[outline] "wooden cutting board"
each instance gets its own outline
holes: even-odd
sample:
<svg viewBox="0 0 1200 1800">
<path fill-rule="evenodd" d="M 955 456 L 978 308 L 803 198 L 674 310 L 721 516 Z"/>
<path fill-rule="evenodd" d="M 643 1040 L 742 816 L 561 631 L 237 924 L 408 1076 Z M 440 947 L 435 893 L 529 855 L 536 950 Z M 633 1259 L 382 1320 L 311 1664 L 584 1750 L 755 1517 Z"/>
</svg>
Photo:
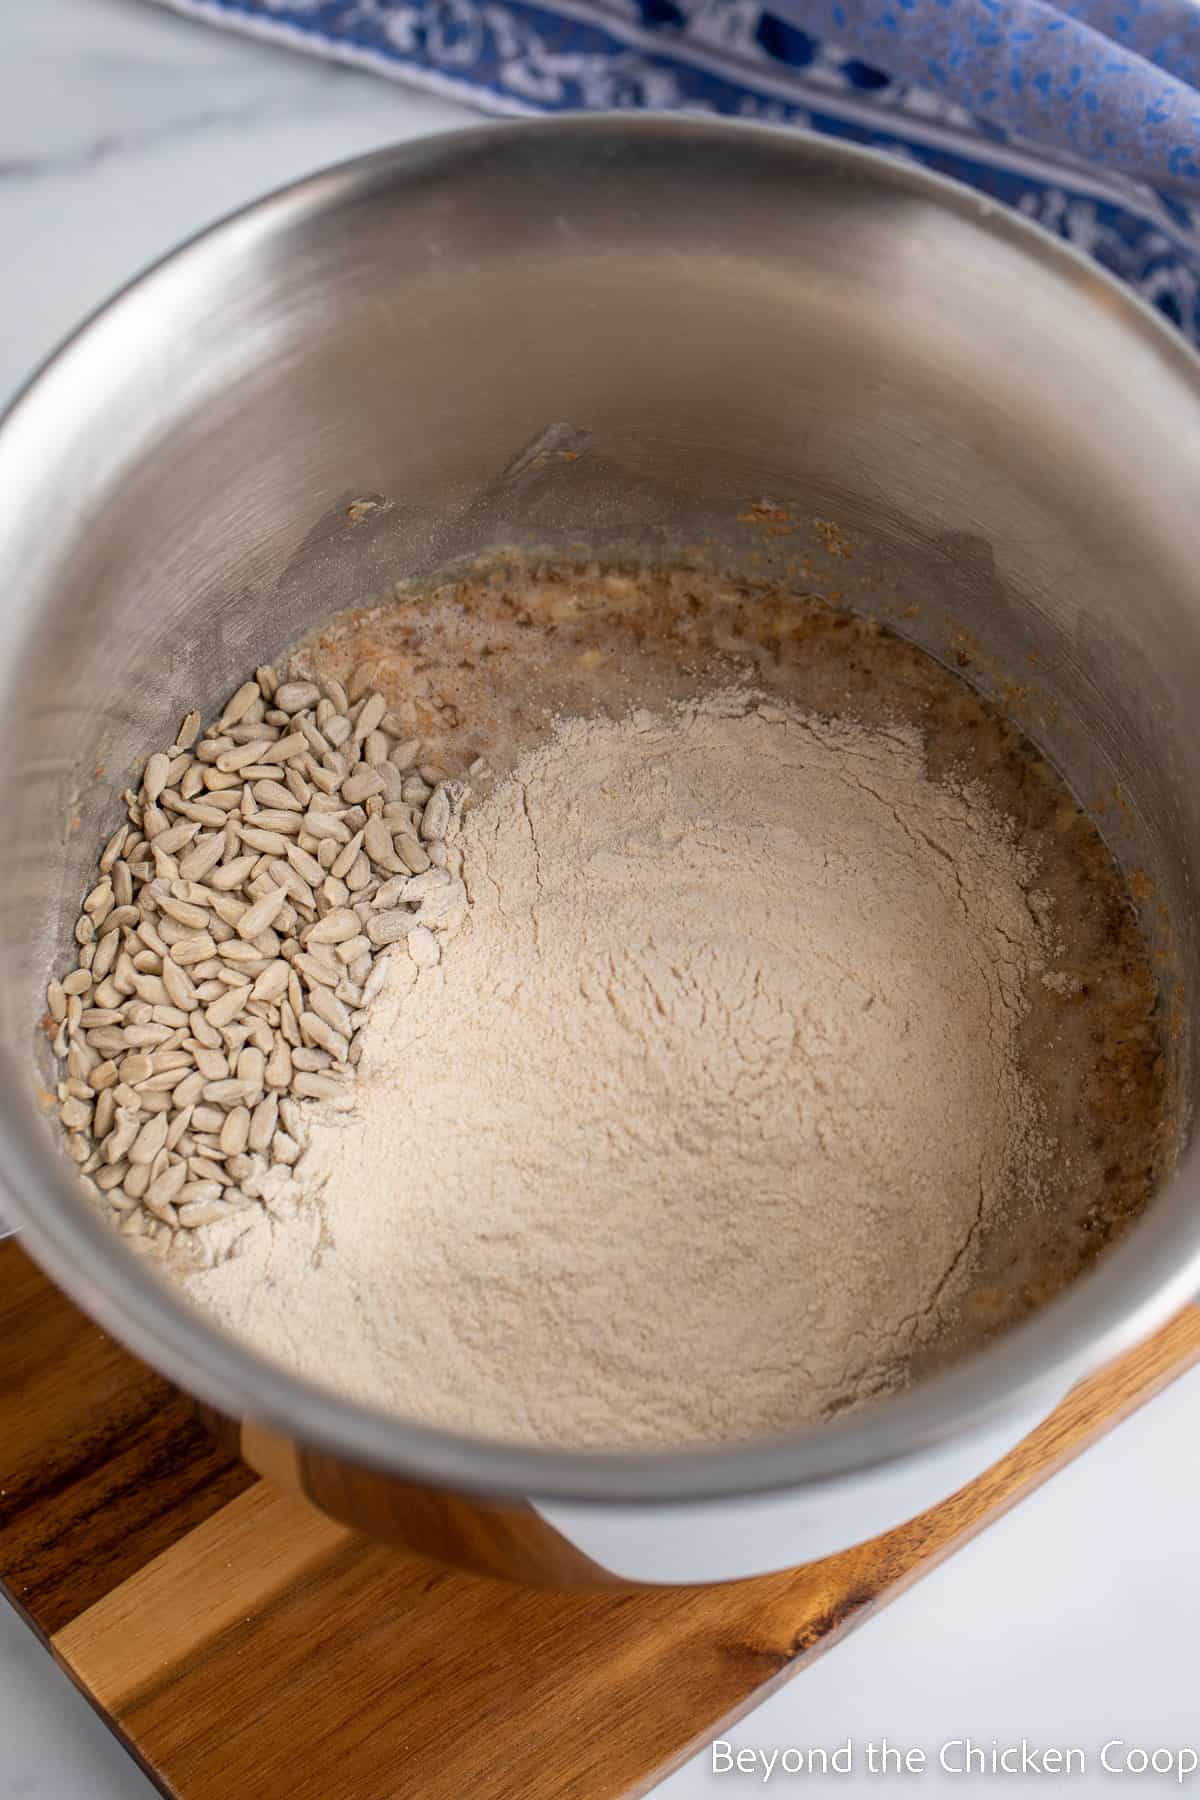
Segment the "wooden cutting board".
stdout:
<svg viewBox="0 0 1200 1800">
<path fill-rule="evenodd" d="M 459 1573 L 361 1540 L 260 1481 L 209 1443 L 184 1398 L 113 1343 L 62 1297 L 10 1240 L 0 1245 L 0 1581 L 47 1646 L 166 1794 L 182 1800 L 516 1800 L 607 1800 L 644 1794 L 693 1751 L 1200 1358 L 1200 1309 L 1189 1308 L 1153 1339 L 1077 1389 L 1044 1424 L 987 1474 L 920 1518 L 859 1548 L 795 1571 L 719 1588 L 589 1594 L 530 1590 Z"/>
</svg>

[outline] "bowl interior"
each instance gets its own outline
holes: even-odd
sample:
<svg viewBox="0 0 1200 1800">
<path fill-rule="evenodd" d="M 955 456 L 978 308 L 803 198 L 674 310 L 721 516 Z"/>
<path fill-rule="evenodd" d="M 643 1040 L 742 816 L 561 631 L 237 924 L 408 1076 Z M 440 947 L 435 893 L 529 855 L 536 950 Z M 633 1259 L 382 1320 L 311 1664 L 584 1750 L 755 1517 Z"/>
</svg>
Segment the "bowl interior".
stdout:
<svg viewBox="0 0 1200 1800">
<path fill-rule="evenodd" d="M 1125 867 L 1143 872 L 1146 924 L 1163 970 L 1180 1128 L 1192 1101 L 1198 942 L 1193 892 L 1200 869 L 1200 593 L 1200 380 L 1192 357 L 1149 312 L 1068 252 L 969 195 L 882 160 L 781 134 L 712 125 L 597 120 L 488 129 L 372 157 L 262 203 L 156 269 L 76 338 L 15 408 L 0 434 L 0 578 L 5 596 L 0 807 L 9 846 L 1 879 L 6 1127 L 19 1142 L 15 1203 L 56 1273 L 119 1329 L 112 1268 L 130 1259 L 86 1218 L 41 1132 L 33 1055 L 45 977 L 66 946 L 93 858 L 137 762 L 191 704 L 211 710 L 242 677 L 334 611 L 493 545 L 662 560 L 685 554 L 760 575 L 804 569 L 804 588 L 879 617 L 945 660 L 969 645 L 974 679 L 1006 702 L 1096 815 Z M 963 1405 L 1163 1311 L 1162 1274 L 1194 1265 L 1198 1234 L 1183 1200 L 1151 1209 L 1148 1246 L 1047 1331 L 1019 1366 L 1010 1347 L 960 1390 Z M 210 1334 L 165 1296 L 155 1304 L 154 1350 L 173 1374 Z M 193 1385 L 225 1405 L 265 1393 L 263 1371 L 241 1350 L 214 1375 L 207 1347 Z M 764 531 L 754 504 L 785 508 L 787 531 Z"/>
</svg>

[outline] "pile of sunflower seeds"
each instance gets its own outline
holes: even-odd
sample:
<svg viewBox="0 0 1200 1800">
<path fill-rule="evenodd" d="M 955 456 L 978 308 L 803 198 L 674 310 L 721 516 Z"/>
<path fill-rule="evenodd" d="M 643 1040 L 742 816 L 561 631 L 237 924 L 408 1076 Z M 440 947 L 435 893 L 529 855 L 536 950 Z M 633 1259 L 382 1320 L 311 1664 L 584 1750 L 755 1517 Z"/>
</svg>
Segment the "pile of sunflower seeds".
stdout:
<svg viewBox="0 0 1200 1800">
<path fill-rule="evenodd" d="M 127 818 L 108 842 L 76 926 L 78 966 L 46 990 L 55 1053 L 65 1066 L 56 1092 L 68 1150 L 89 1191 L 141 1250 L 198 1257 L 196 1230 L 294 1195 L 309 1105 L 351 1106 L 364 1025 L 392 954 L 407 954 L 422 968 L 437 965 L 441 936 L 461 924 L 467 905 L 455 837 L 468 789 L 439 766 L 419 761 L 421 747 L 371 684 L 373 668 L 358 669 L 347 682 L 280 677 L 267 666 L 240 687 L 203 736 L 197 712 L 188 713 L 170 747 L 148 756 L 139 790 L 124 793 Z"/>
</svg>

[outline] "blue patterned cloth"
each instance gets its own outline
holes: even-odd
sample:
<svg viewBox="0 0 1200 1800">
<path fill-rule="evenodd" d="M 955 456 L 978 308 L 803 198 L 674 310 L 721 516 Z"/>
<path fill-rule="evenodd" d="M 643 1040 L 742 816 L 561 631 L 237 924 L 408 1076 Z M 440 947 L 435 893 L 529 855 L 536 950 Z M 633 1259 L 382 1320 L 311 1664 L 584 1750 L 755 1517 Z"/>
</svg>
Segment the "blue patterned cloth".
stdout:
<svg viewBox="0 0 1200 1800">
<path fill-rule="evenodd" d="M 1200 7 L 1188 0 L 786 0 L 485 0 L 164 0 L 178 11 L 362 66 L 506 114 L 635 108 L 704 111 L 797 126 L 888 152 L 969 184 L 1049 228 L 1124 279 L 1200 345 Z"/>
</svg>

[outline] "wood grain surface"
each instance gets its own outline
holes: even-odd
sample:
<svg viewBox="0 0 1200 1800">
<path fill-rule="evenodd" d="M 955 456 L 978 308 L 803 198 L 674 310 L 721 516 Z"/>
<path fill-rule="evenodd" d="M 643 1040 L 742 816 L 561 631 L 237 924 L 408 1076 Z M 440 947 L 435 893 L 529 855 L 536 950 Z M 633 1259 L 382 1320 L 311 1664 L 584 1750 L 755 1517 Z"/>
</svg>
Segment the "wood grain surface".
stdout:
<svg viewBox="0 0 1200 1800">
<path fill-rule="evenodd" d="M 608 1800 L 643 1794 L 692 1751 L 1016 1501 L 1200 1357 L 1200 1310 L 1190 1308 L 1153 1339 L 1077 1389 L 1041 1427 L 984 1476 L 923 1516 L 869 1543 L 804 1569 L 715 1589 L 557 1594 L 480 1579 L 360 1539 L 256 1479 L 208 1445 L 179 1396 L 95 1329 L 36 1272 L 13 1242 L 0 1245 L 0 1578 L 61 1662 L 168 1795 L 192 1800 L 568 1800 Z"/>
<path fill-rule="evenodd" d="M 252 1473 L 215 1446 L 195 1418 L 190 1402 L 112 1342 L 54 1289 L 12 1238 L 0 1243 L 0 1576 L 10 1595 L 47 1636 L 251 1484 Z"/>
</svg>

